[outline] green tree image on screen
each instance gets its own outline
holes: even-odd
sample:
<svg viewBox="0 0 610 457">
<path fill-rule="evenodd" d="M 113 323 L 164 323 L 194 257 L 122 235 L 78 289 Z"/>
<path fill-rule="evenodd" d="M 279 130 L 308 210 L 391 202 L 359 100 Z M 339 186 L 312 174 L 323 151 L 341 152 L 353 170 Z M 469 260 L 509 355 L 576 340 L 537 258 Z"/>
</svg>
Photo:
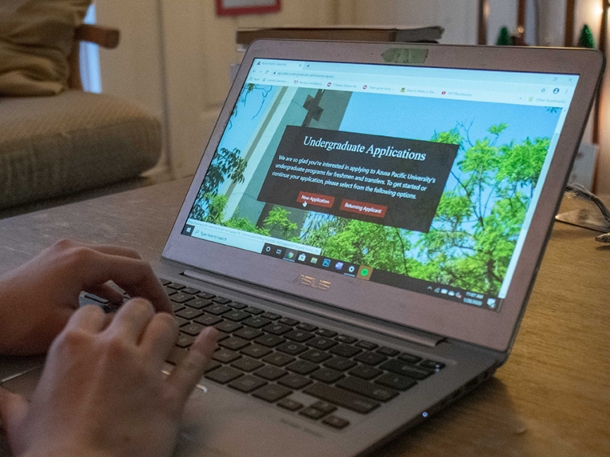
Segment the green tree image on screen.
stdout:
<svg viewBox="0 0 610 457">
<path fill-rule="evenodd" d="M 459 154 L 451 170 L 452 182 L 445 187 L 429 231 L 425 233 L 317 212 L 308 207 L 304 221 L 297 225 L 292 218 L 295 209 L 275 205 L 262 221 L 253 221 L 240 215 L 239 206 L 228 218 L 225 213 L 228 198 L 218 194 L 218 187 L 226 181 L 242 182 L 247 163 L 239 157 L 239 150 L 223 149 L 213 161 L 189 217 L 199 220 L 263 235 L 269 235 L 291 241 L 320 248 L 324 256 L 385 271 L 492 295 L 498 294 L 512 255 L 550 145 L 550 138 L 544 137 L 514 141 L 502 142 L 501 138 L 509 123 L 502 123 L 490 126 L 486 135 L 473 141 L 468 137 L 471 124 L 459 123 L 454 129 L 437 133 L 429 141 L 459 145 Z M 556 108 L 549 107 L 546 112 L 553 113 Z"/>
</svg>

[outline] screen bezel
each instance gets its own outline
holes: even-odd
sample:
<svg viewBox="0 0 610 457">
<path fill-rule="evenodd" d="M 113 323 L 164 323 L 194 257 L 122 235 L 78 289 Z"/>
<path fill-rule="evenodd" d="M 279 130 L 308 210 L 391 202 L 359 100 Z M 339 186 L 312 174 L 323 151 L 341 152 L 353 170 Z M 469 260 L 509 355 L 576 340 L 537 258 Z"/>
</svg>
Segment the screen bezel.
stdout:
<svg viewBox="0 0 610 457">
<path fill-rule="evenodd" d="M 163 253 L 164 258 L 251 283 L 395 323 L 504 352 L 510 348 L 531 289 L 550 231 L 556 210 L 583 131 L 604 64 L 603 56 L 598 51 L 567 49 L 459 46 L 371 43 L 261 40 L 252 44 L 246 53 L 211 136 L 202 159 L 175 223 Z M 431 67 L 569 74 L 579 75 L 579 79 L 551 165 L 507 294 L 500 311 L 493 312 L 435 297 L 336 274 L 304 265 L 287 262 L 255 253 L 186 236 L 181 233 L 201 183 L 213 156 L 254 59 L 261 58 L 339 62 L 386 64 L 383 57 L 388 48 L 406 48 L 425 49 L 427 57 L 424 63 L 411 65 Z M 329 289 L 314 288 L 299 279 L 302 275 L 331 282 Z"/>
</svg>

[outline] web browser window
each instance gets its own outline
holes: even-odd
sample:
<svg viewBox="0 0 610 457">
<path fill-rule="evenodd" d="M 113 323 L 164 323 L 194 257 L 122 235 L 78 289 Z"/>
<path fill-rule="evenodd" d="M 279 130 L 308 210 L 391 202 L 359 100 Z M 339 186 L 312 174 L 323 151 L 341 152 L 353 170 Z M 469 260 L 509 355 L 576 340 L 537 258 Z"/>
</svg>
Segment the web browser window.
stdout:
<svg viewBox="0 0 610 457">
<path fill-rule="evenodd" d="M 578 80 L 578 75 L 549 74 L 281 60 L 255 59 L 181 234 L 270 256 L 285 262 L 295 262 L 364 280 L 434 295 L 489 310 L 499 310 L 506 294 Z"/>
</svg>

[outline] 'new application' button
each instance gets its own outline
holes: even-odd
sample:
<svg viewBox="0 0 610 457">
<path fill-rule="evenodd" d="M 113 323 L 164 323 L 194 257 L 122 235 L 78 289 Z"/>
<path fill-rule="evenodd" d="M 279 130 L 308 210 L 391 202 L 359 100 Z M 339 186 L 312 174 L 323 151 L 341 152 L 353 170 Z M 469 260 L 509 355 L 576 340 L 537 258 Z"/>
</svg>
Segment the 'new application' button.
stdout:
<svg viewBox="0 0 610 457">
<path fill-rule="evenodd" d="M 297 202 L 301 203 L 305 206 L 310 205 L 323 207 L 327 208 L 331 208 L 333 206 L 335 198 L 330 196 L 306 192 L 301 191 L 297 198 Z"/>
</svg>

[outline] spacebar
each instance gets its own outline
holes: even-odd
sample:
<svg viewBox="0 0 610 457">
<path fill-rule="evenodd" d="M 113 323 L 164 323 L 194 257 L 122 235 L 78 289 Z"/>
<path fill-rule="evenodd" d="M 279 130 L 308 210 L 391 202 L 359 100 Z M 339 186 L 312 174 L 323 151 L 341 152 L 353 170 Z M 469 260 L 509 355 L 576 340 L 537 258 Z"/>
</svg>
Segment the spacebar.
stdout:
<svg viewBox="0 0 610 457">
<path fill-rule="evenodd" d="M 303 390 L 303 392 L 323 400 L 346 408 L 364 414 L 368 413 L 378 407 L 380 404 L 360 396 L 325 384 L 317 383 Z"/>
</svg>

